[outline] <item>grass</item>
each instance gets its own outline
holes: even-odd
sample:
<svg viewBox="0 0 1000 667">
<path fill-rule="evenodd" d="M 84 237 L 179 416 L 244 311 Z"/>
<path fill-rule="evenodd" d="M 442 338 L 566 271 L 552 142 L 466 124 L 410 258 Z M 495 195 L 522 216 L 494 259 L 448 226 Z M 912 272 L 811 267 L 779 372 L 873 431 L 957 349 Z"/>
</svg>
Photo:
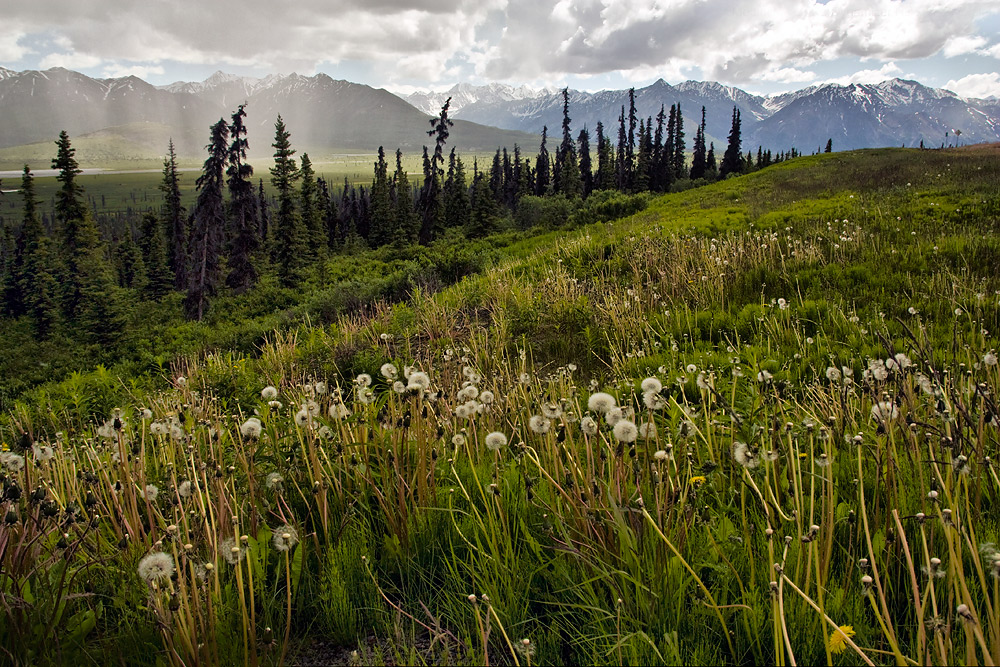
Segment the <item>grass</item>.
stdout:
<svg viewBox="0 0 1000 667">
<path fill-rule="evenodd" d="M 998 385 L 1000 161 L 995 147 L 948 151 L 868 151 L 807 158 L 697 190 L 663 197 L 628 219 L 514 240 L 502 247 L 497 264 L 437 293 L 415 291 L 407 301 L 271 334 L 252 355 L 217 349 L 163 363 L 161 382 L 146 383 L 96 370 L 29 394 L 7 415 L 0 595 L 10 613 L 0 624 L 0 645 L 13 663 L 272 664 L 294 662 L 315 637 L 345 650 L 339 659 L 364 663 L 643 664 L 993 664 L 1000 653 L 1000 559 L 997 515 Z M 171 577 L 140 565 L 151 553 L 174 569 Z"/>
</svg>

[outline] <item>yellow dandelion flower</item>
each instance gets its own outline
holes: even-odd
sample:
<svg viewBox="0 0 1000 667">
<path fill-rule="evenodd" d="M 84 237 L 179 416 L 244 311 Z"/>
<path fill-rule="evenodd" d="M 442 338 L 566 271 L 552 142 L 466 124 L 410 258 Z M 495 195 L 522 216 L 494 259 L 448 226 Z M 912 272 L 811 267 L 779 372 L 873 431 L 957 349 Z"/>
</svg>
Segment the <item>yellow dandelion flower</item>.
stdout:
<svg viewBox="0 0 1000 667">
<path fill-rule="evenodd" d="M 693 487 L 697 488 L 706 481 L 706 477 L 702 476 L 694 476 L 690 479 L 690 483 Z"/>
<path fill-rule="evenodd" d="M 846 639 L 856 634 L 852 626 L 842 625 L 831 633 L 828 640 L 828 646 L 830 653 L 839 654 L 843 652 L 847 646 Z"/>
</svg>

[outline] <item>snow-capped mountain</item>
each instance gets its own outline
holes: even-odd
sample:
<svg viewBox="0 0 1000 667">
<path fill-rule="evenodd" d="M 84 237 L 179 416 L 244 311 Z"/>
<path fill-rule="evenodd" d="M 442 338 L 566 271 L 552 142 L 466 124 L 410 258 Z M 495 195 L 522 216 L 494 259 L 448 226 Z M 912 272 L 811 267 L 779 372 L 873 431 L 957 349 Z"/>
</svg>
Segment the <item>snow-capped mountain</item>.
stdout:
<svg viewBox="0 0 1000 667">
<path fill-rule="evenodd" d="M 466 83 L 460 83 L 443 92 L 421 91 L 401 96 L 406 101 L 426 113 L 436 115 L 446 101 L 450 98 L 449 112 L 455 114 L 465 107 L 476 103 L 491 104 L 536 98 L 557 93 L 557 89 L 532 89 L 526 86 L 516 87 L 499 83 L 494 83 L 478 86 Z"/>
</svg>

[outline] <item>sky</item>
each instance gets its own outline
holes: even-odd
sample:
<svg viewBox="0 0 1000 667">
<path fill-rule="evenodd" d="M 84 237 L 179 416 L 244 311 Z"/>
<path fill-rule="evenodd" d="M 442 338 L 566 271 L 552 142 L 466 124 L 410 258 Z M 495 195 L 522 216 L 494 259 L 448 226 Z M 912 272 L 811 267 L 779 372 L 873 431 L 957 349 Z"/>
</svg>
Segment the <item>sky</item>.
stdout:
<svg viewBox="0 0 1000 667">
<path fill-rule="evenodd" d="M 874 83 L 894 77 L 913 79 L 969 97 L 1000 96 L 1000 2 L 989 0 L 372 0 L 298 0 L 294 3 L 248 0 L 239 3 L 198 0 L 48 0 L 7 4 L 0 12 L 0 66 L 15 70 L 63 67 L 101 78 L 133 74 L 156 85 L 205 79 L 217 70 L 248 76 L 319 73 L 400 92 L 448 89 L 452 84 L 497 82 L 534 87 L 563 87 L 592 91 L 646 85 L 660 78 L 674 84 L 688 79 L 717 81 L 759 94 L 774 94 L 822 83 Z"/>
</svg>

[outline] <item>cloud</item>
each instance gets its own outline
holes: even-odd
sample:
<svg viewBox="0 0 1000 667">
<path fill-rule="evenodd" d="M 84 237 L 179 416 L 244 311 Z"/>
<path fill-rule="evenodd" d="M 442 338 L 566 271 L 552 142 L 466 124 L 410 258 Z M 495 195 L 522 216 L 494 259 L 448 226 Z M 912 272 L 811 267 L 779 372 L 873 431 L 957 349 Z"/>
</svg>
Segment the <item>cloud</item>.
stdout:
<svg viewBox="0 0 1000 667">
<path fill-rule="evenodd" d="M 985 98 L 993 96 L 1000 97 L 1000 73 L 996 72 L 991 73 L 971 74 L 956 80 L 949 80 L 944 87 L 964 97 L 971 98 Z"/>
<path fill-rule="evenodd" d="M 897 66 L 895 62 L 890 62 L 877 69 L 871 69 L 861 70 L 849 75 L 828 79 L 823 83 L 829 83 L 842 85 L 859 84 L 875 84 L 898 76 L 904 72 Z"/>
<path fill-rule="evenodd" d="M 134 65 L 128 66 L 118 63 L 112 63 L 104 67 L 103 73 L 106 78 L 119 78 L 133 76 L 143 79 L 147 79 L 152 75 L 163 75 L 165 72 L 164 67 L 160 65 Z"/>
<path fill-rule="evenodd" d="M 65 53 L 51 53 L 43 57 L 39 63 L 40 69 L 47 69 L 57 67 L 74 70 L 85 69 L 95 67 L 102 63 L 102 59 L 91 54 L 79 53 L 73 51 Z"/>
<path fill-rule="evenodd" d="M 766 81 L 785 83 L 807 81 L 816 62 L 859 58 L 885 62 L 982 51 L 988 42 L 975 31 L 979 19 L 1000 13 L 994 0 L 721 0 L 375 0 L 298 0 L 292 4 L 261 0 L 246 0 L 235 7 L 230 3 L 177 0 L 152 3 L 142 0 L 49 0 L 12 6 L 0 28 L 0 60 L 14 60 L 24 55 L 23 36 L 48 35 L 52 52 L 45 62 L 82 67 L 81 62 L 110 63 L 107 68 L 150 67 L 149 63 L 250 67 L 265 71 L 312 73 L 324 63 L 368 62 L 385 83 L 437 82 L 447 77 L 476 75 L 493 80 L 548 81 L 617 73 L 632 79 L 699 71 L 702 77 L 738 84 Z"/>
<path fill-rule="evenodd" d="M 960 35 L 949 40 L 945 44 L 942 50 L 943 55 L 949 58 L 964 54 L 977 53 L 986 43 L 986 39 L 978 35 Z"/>
</svg>

